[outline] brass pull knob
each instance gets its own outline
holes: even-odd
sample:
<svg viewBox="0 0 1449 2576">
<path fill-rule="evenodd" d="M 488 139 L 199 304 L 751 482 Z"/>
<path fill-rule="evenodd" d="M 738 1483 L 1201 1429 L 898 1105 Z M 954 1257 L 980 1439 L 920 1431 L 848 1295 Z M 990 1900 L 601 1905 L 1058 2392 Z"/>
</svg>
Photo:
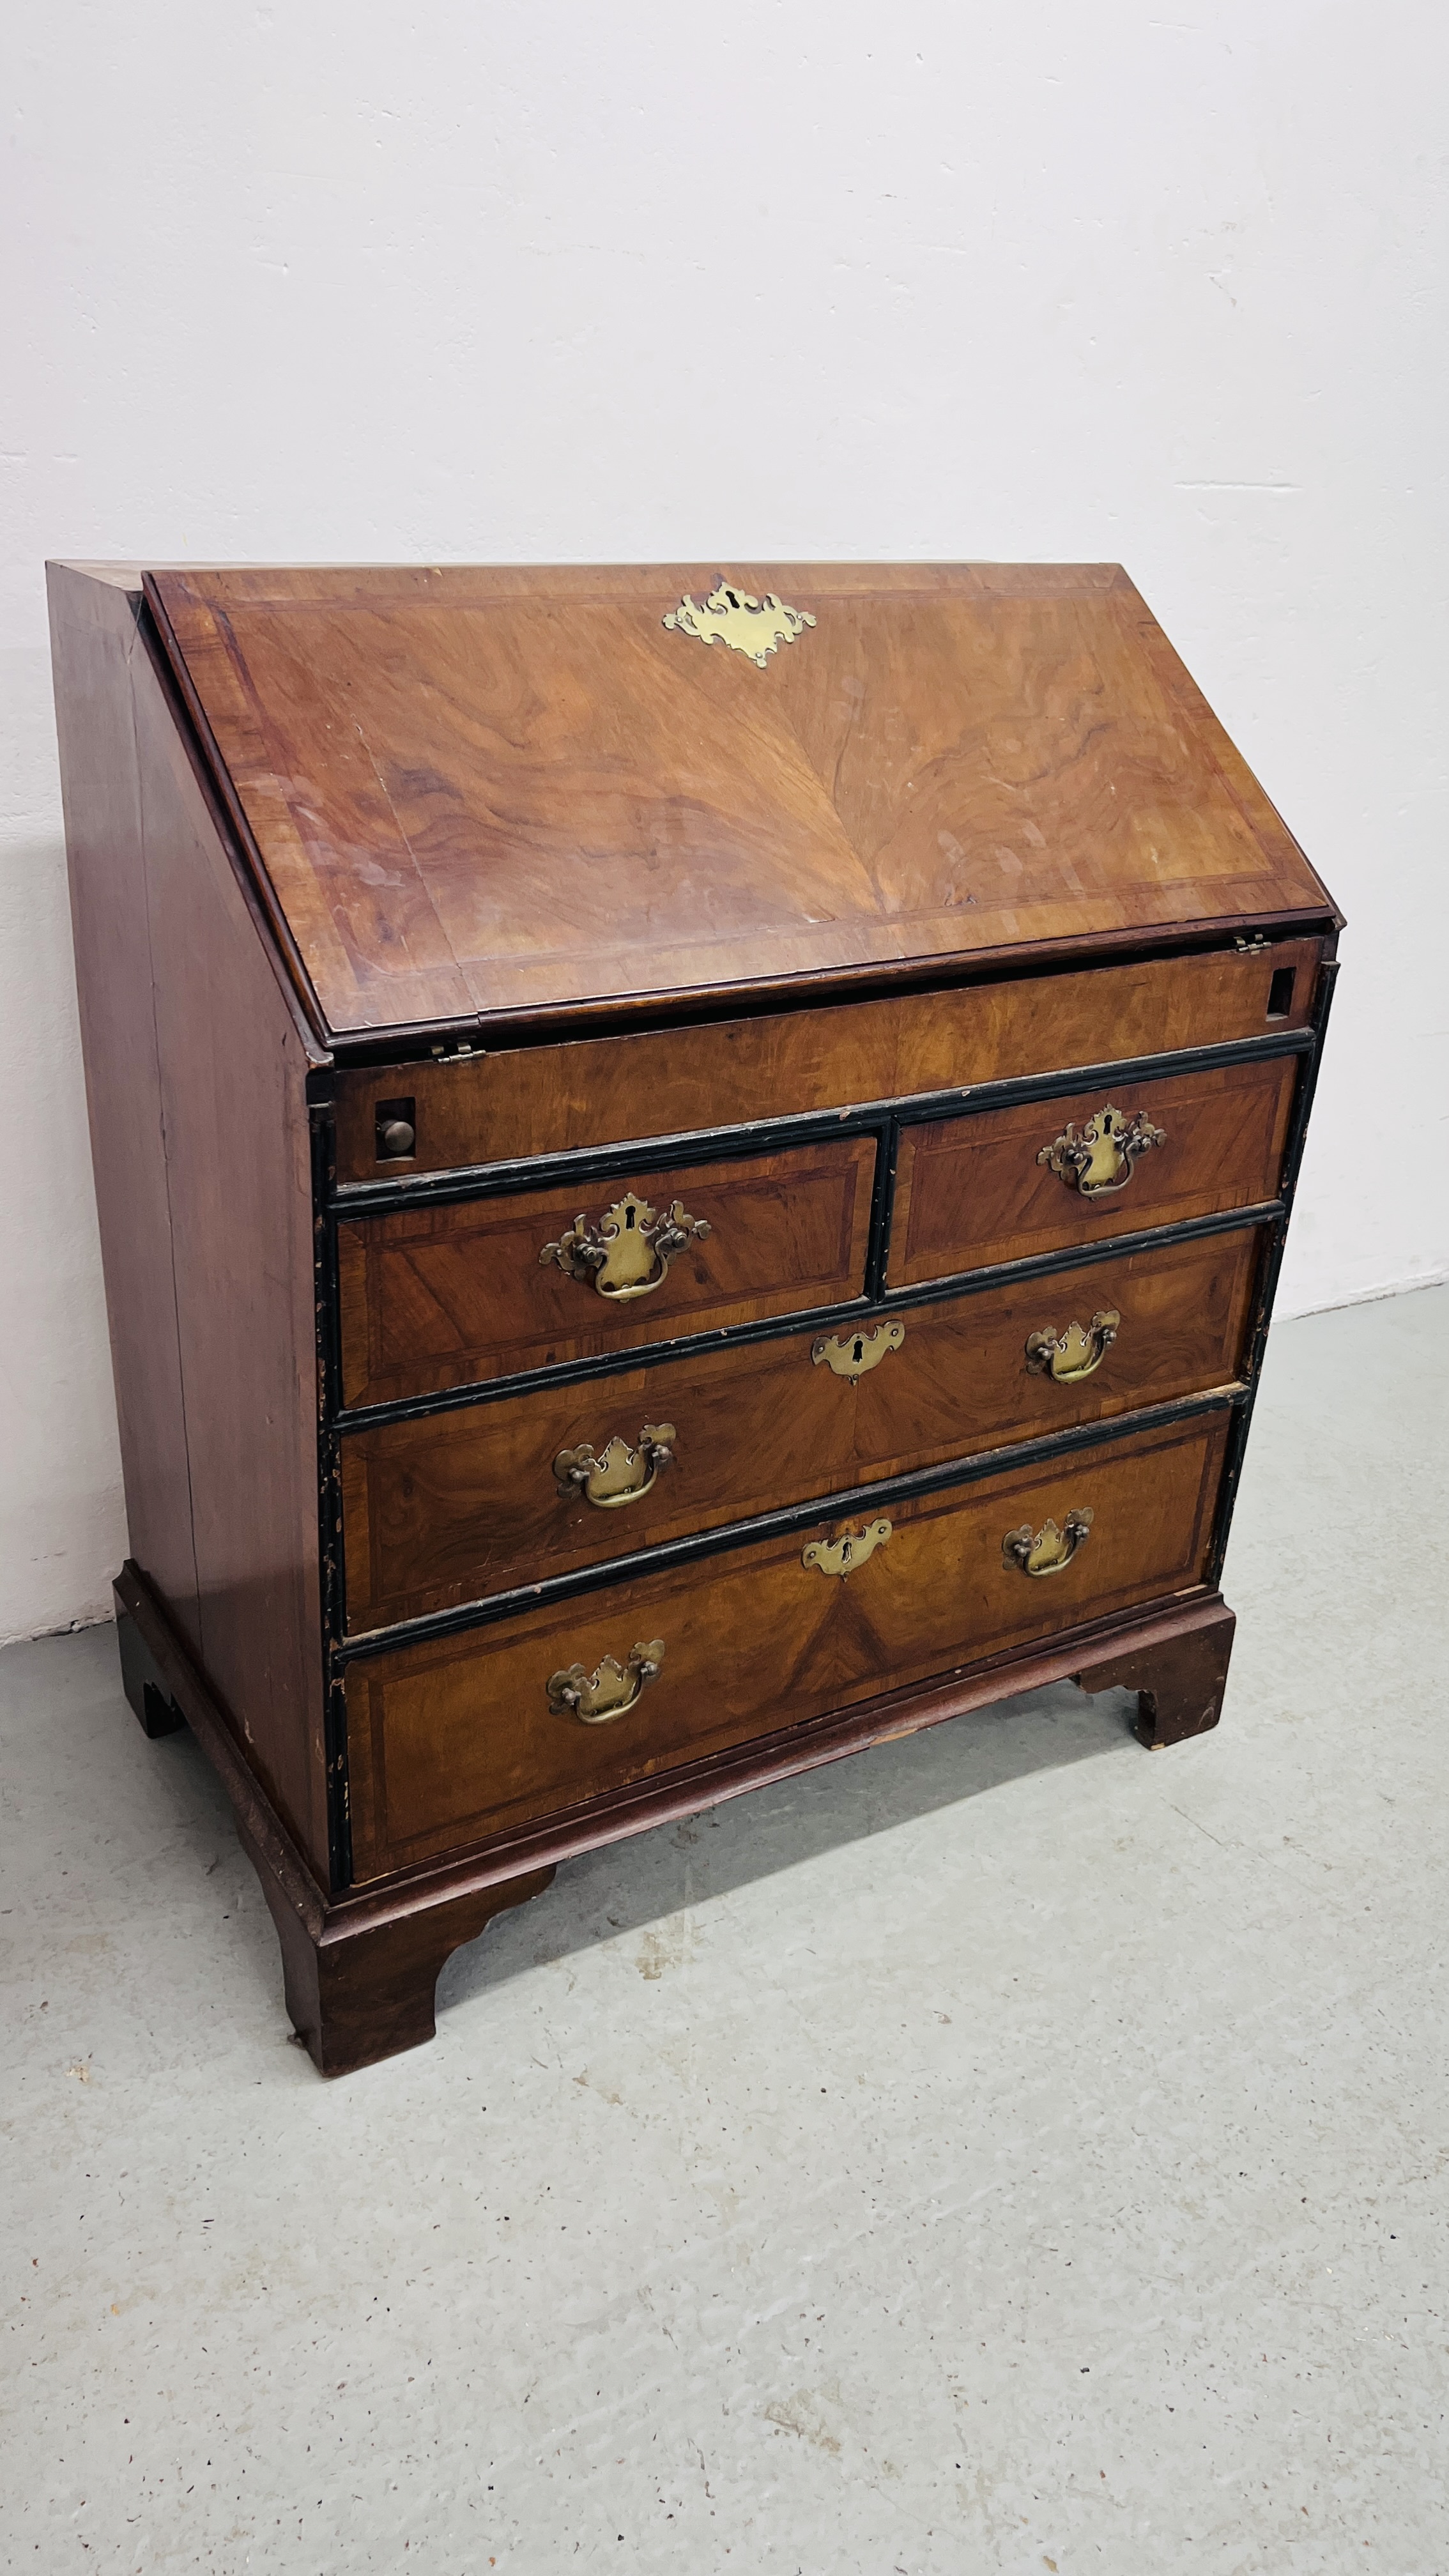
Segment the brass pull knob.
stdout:
<svg viewBox="0 0 1449 2576">
<path fill-rule="evenodd" d="M 825 1363 L 832 1372 L 855 1383 L 891 1352 L 901 1348 L 905 1337 L 905 1324 L 898 1320 L 880 1323 L 874 1330 L 817 1338 L 813 1344 L 811 1354 L 813 1364 Z"/>
<path fill-rule="evenodd" d="M 802 1566 L 816 1569 L 826 1575 L 844 1577 L 890 1540 L 893 1523 L 883 1518 L 875 1521 L 862 1532 L 845 1532 L 830 1542 L 818 1541 L 807 1544 L 802 1553 Z"/>
<path fill-rule="evenodd" d="M 671 1423 L 644 1424 L 636 1448 L 615 1434 L 599 1454 L 587 1443 L 558 1452 L 552 1465 L 560 1497 L 571 1502 L 579 1495 L 597 1508 L 619 1508 L 640 1499 L 652 1489 L 659 1471 L 672 1463 L 676 1429 Z"/>
<path fill-rule="evenodd" d="M 592 1284 L 599 1294 L 619 1303 L 655 1291 L 664 1281 L 673 1255 L 689 1241 L 706 1238 L 712 1231 L 707 1221 L 691 1218 L 676 1199 L 664 1216 L 631 1191 L 614 1204 L 597 1223 L 580 1214 L 558 1241 L 546 1245 L 539 1254 L 540 1266 L 553 1262 L 567 1276 Z"/>
<path fill-rule="evenodd" d="M 1005 1536 L 1001 1547 L 1005 1565 L 1035 1578 L 1062 1571 L 1087 1538 L 1095 1514 L 1091 1507 L 1069 1509 L 1062 1529 L 1050 1517 L 1035 1535 L 1029 1523 Z"/>
<path fill-rule="evenodd" d="M 1080 1131 L 1072 1121 L 1055 1141 L 1039 1150 L 1037 1163 L 1048 1166 L 1082 1197 L 1092 1198 L 1126 1188 L 1138 1156 L 1168 1140 L 1143 1112 L 1123 1113 L 1109 1103 L 1087 1120 Z"/>
<path fill-rule="evenodd" d="M 1027 1371 L 1049 1376 L 1057 1383 L 1072 1384 L 1093 1374 L 1116 1338 L 1121 1319 L 1119 1310 L 1098 1310 L 1087 1327 L 1073 1321 L 1060 1336 L 1052 1327 L 1031 1333 L 1025 1345 Z"/>
<path fill-rule="evenodd" d="M 635 1703 L 643 1689 L 657 1677 L 665 1650 L 663 1639 L 634 1644 L 622 1666 L 612 1655 L 606 1655 L 591 1676 L 580 1663 L 552 1674 L 546 1686 L 550 1713 L 574 1716 L 587 1725 L 603 1724 L 617 1718 Z"/>
</svg>

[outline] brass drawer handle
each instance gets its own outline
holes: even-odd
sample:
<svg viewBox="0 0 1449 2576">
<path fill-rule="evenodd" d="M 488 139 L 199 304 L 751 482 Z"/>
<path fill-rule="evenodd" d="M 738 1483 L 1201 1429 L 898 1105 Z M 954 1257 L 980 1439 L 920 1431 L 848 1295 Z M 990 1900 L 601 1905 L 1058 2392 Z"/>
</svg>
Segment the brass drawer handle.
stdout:
<svg viewBox="0 0 1449 2576">
<path fill-rule="evenodd" d="M 1052 1327 L 1031 1333 L 1025 1344 L 1027 1371 L 1050 1376 L 1056 1383 L 1073 1384 L 1093 1374 L 1116 1338 L 1121 1319 L 1118 1309 L 1095 1312 L 1088 1327 L 1073 1321 L 1060 1336 Z"/>
<path fill-rule="evenodd" d="M 860 1376 L 872 1370 L 888 1354 L 903 1347 L 906 1326 L 899 1319 L 882 1323 L 870 1331 L 818 1337 L 812 1346 L 811 1357 L 815 1366 L 824 1362 L 835 1375 L 857 1382 Z"/>
<path fill-rule="evenodd" d="M 1091 1198 L 1126 1188 L 1138 1156 L 1168 1140 L 1142 1111 L 1125 1114 L 1109 1103 L 1087 1120 L 1080 1132 L 1072 1121 L 1052 1144 L 1042 1147 L 1037 1156 L 1038 1165 L 1046 1165 L 1082 1196 Z"/>
<path fill-rule="evenodd" d="M 888 1542 L 892 1534 L 892 1522 L 881 1517 L 861 1532 L 845 1532 L 830 1542 L 818 1541 L 807 1544 L 802 1553 L 802 1566 L 816 1569 L 829 1576 L 845 1577 L 857 1566 L 864 1563 L 877 1549 Z"/>
<path fill-rule="evenodd" d="M 1062 1571 L 1086 1539 L 1095 1514 L 1091 1507 L 1069 1509 L 1062 1529 L 1050 1517 L 1035 1535 L 1029 1523 L 1003 1537 L 1002 1552 L 1005 1565 L 1035 1578 Z"/>
<path fill-rule="evenodd" d="M 622 1507 L 642 1498 L 653 1488 L 658 1472 L 672 1462 L 676 1429 L 671 1423 L 644 1424 L 635 1449 L 616 1433 L 599 1454 L 587 1443 L 558 1452 L 552 1467 L 561 1498 L 572 1501 L 579 1495 L 597 1508 L 610 1509 Z"/>
<path fill-rule="evenodd" d="M 587 1725 L 604 1724 L 619 1716 L 635 1703 L 643 1689 L 657 1677 L 665 1650 L 663 1639 L 635 1643 L 622 1666 L 612 1655 L 605 1655 L 591 1676 L 580 1663 L 554 1673 L 546 1684 L 550 1713 L 574 1716 Z"/>
<path fill-rule="evenodd" d="M 664 1283 L 673 1256 L 688 1242 L 709 1236 L 709 1222 L 688 1216 L 677 1198 L 662 1217 L 648 1202 L 629 1191 L 596 1222 L 580 1214 L 558 1241 L 546 1245 L 538 1255 L 541 1267 L 553 1261 L 565 1275 L 592 1284 L 598 1293 L 618 1303 L 650 1293 Z"/>
</svg>

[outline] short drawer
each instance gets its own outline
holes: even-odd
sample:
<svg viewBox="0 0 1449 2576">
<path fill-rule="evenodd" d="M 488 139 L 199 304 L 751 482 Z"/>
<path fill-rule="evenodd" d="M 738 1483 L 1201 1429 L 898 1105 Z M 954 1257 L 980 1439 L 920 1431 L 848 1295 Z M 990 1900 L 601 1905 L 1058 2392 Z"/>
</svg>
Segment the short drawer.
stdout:
<svg viewBox="0 0 1449 2576">
<path fill-rule="evenodd" d="M 1180 1423 L 939 1494 L 716 1556 L 449 1638 L 354 1662 L 346 1680 L 355 1868 L 364 1879 L 469 1843 L 895 1688 L 926 1680 L 1196 1585 L 1205 1579 L 1229 1413 L 1222 1407 Z"/>
<path fill-rule="evenodd" d="M 1094 1090 L 908 1127 L 902 1131 L 887 1276 L 889 1287 L 899 1287 L 1061 1250 L 1086 1241 L 1270 1202 L 1277 1193 L 1299 1059 L 1284 1056 L 1137 1084 L 1127 1080 Z"/>
<path fill-rule="evenodd" d="M 880 1478 L 1229 1384 L 1239 1376 L 1258 1258 L 1259 1230 L 1243 1229 L 949 1299 L 825 1334 L 793 1334 L 450 1411 L 358 1429 L 341 1444 L 348 1628 L 361 1632 Z"/>
<path fill-rule="evenodd" d="M 608 1180 L 343 1221 L 338 1230 L 344 1400 L 353 1407 L 397 1399 L 850 1299 L 862 1292 L 876 1148 L 871 1138 L 851 1138 L 766 1156 L 624 1175 Z"/>
<path fill-rule="evenodd" d="M 1034 976 L 619 1036 L 471 1050 L 437 1062 L 335 1072 L 338 1180 L 365 1183 L 399 1170 L 422 1172 L 738 1124 L 1247 1039 L 1307 1023 L 1314 1003 L 1321 941 L 1303 939 Z M 386 1131 L 400 1117 L 412 1133 L 401 1158 Z"/>
</svg>

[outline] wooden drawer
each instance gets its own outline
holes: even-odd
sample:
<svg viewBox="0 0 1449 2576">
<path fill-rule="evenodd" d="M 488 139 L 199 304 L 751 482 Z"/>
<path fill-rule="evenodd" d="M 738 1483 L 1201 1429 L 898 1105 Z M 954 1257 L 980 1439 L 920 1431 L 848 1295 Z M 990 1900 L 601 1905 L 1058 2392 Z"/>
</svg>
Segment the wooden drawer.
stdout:
<svg viewBox="0 0 1449 2576">
<path fill-rule="evenodd" d="M 346 1221 L 338 1228 L 344 1399 L 351 1406 L 387 1401 L 850 1299 L 862 1292 L 875 1153 L 874 1140 L 856 1137 L 749 1159 L 630 1174 L 619 1179 Z M 630 1243 L 676 1206 L 709 1229 L 667 1258 L 625 1258 Z M 609 1261 L 595 1269 L 567 1246 L 582 1203 L 589 1226 L 609 1225 Z M 627 1287 L 646 1275 L 654 1283 L 618 1302 L 595 1283 L 621 1276 Z M 574 1273 L 546 1252 L 557 1244 Z"/>
<path fill-rule="evenodd" d="M 900 1342 L 854 1382 L 812 1358 L 821 1338 L 811 1331 L 748 1347 L 700 1352 L 622 1374 L 358 1431 L 343 1441 L 342 1464 L 348 1628 L 357 1633 L 688 1534 L 898 1473 L 1230 1383 L 1239 1375 L 1260 1237 L 1248 1228 L 963 1296 L 886 1319 Z M 616 1436 L 634 1455 L 618 1468 L 642 1480 L 651 1469 L 640 1434 L 668 1422 L 672 1460 L 628 1500 L 592 1502 L 555 1478 L 554 1459 L 587 1443 L 601 1459 Z M 1067 1370 L 1103 1353 L 1089 1375 L 1062 1379 L 1028 1363 L 1027 1340 L 1048 1329 L 1063 1338 L 1077 1324 L 1091 1344 L 1058 1352 L 1054 1365 Z M 1095 1318 L 1119 1317 L 1112 1342 L 1089 1341 Z M 848 1359 L 856 1338 L 842 1329 L 835 1350 Z M 867 1337 L 883 1320 L 872 1316 L 858 1330 Z"/>
<path fill-rule="evenodd" d="M 1203 1581 L 1229 1414 L 1224 1408 L 1151 1433 L 893 1507 L 888 1538 L 842 1576 L 802 1561 L 805 1548 L 871 1529 L 870 1515 L 720 1555 L 464 1634 L 353 1664 L 347 1680 L 351 1801 L 357 1874 L 368 1878 L 880 1693 L 953 1670 Z M 586 1681 L 660 1639 L 659 1675 L 605 1723 L 587 1723 L 549 1694 L 551 1678 L 581 1666 Z M 1093 1515 L 1084 1540 L 1059 1570 L 1033 1579 L 1003 1553 L 1009 1535 L 1067 1526 L 1084 1508 Z"/>
<path fill-rule="evenodd" d="M 887 1276 L 890 1287 L 904 1286 L 1071 1247 L 1081 1242 L 1268 1202 L 1276 1196 L 1298 1065 L 1295 1055 L 1135 1084 L 1125 1080 L 1097 1090 L 909 1127 L 902 1132 Z M 1147 1122 L 1159 1140 L 1126 1165 L 1127 1179 L 1095 1195 L 1082 1190 L 1075 1168 L 1056 1150 L 1070 1130 L 1075 1138 L 1107 1109 Z"/>
<path fill-rule="evenodd" d="M 1234 949 L 969 986 L 630 1035 L 471 1052 L 442 1061 L 335 1073 L 338 1181 L 366 1183 L 395 1170 L 428 1171 L 816 1111 L 1262 1036 L 1273 1026 L 1303 1026 L 1311 1013 L 1321 941 L 1300 938 L 1246 953 Z M 415 1130 L 415 1151 L 401 1164 L 381 1156 L 381 1106 L 402 1100 Z"/>
</svg>

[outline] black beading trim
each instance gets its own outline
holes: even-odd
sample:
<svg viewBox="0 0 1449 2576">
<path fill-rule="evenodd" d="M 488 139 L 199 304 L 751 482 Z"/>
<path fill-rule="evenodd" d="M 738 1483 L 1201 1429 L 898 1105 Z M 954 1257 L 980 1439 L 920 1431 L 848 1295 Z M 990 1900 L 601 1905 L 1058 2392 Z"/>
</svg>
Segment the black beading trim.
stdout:
<svg viewBox="0 0 1449 2576">
<path fill-rule="evenodd" d="M 1247 1401 L 1247 1386 L 1236 1382 L 1167 1403 L 1122 1414 L 1109 1422 L 1075 1426 L 1022 1442 L 848 1489 L 590 1565 L 339 1641 L 334 1657 L 339 1669 L 359 1660 L 442 1639 L 583 1594 L 604 1591 L 721 1554 L 900 1501 L 972 1484 L 1091 1448 L 1143 1436 L 1202 1414 L 1233 1409 Z"/>
</svg>

